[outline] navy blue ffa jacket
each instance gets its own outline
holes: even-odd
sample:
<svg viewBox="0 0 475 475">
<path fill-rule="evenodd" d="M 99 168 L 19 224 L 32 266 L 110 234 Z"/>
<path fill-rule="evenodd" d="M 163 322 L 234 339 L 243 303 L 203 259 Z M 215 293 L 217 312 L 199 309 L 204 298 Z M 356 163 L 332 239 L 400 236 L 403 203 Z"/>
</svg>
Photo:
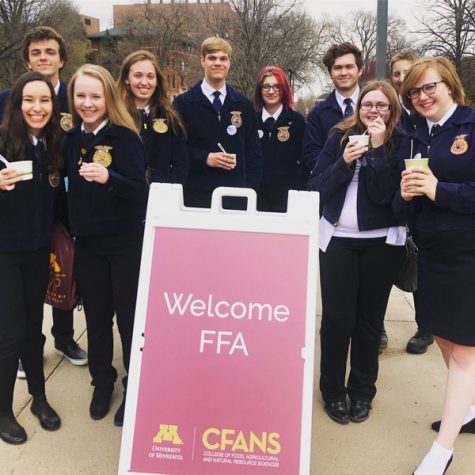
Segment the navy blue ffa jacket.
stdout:
<svg viewBox="0 0 475 475">
<path fill-rule="evenodd" d="M 92 236 L 131 232 L 143 227 L 147 202 L 148 188 L 145 178 L 145 147 L 139 136 L 127 128 L 107 124 L 93 139 L 90 144 L 84 146 L 83 134 L 78 126 L 67 133 L 63 145 L 63 151 L 68 179 L 68 193 L 69 219 L 72 234 L 76 236 Z M 94 162 L 102 163 L 109 170 L 109 181 L 104 184 L 88 181 L 79 175 L 79 169 L 82 162 Z"/>
<path fill-rule="evenodd" d="M 25 160 L 33 160 L 33 179 L 17 182 L 14 189 L 10 191 L 0 192 L 0 252 L 25 251 L 31 251 L 50 246 L 51 238 L 51 228 L 54 216 L 54 206 L 57 193 L 62 187 L 62 179 L 59 171 L 49 171 L 44 159 L 36 155 L 32 143 L 28 148 Z M 0 162 L 0 168 L 4 168 L 4 164 Z"/>
<path fill-rule="evenodd" d="M 402 111 L 400 119 L 399 124 L 399 125 L 401 129 L 405 134 L 409 134 L 411 133 L 415 130 L 416 126 L 415 121 L 415 117 L 414 113 L 409 114 L 402 106 Z"/>
<path fill-rule="evenodd" d="M 300 113 L 291 109 L 283 109 L 272 129 L 268 130 L 262 120 L 262 112 L 261 110 L 256 113 L 257 124 L 261 147 L 264 159 L 264 166 L 261 184 L 263 186 L 272 186 L 274 185 L 283 186 L 289 189 L 299 189 L 297 181 L 298 177 L 298 169 L 300 162 L 302 150 L 302 143 L 305 126 L 305 119 Z"/>
<path fill-rule="evenodd" d="M 399 164 L 396 152 L 399 148 L 404 136 L 397 130 L 385 145 L 367 151 L 360 160 L 361 166 L 358 178 L 357 207 L 357 217 L 359 230 L 363 231 L 400 225 L 392 209 L 392 203 L 394 196 L 398 189 L 400 180 Z M 343 158 L 343 152 L 348 142 L 347 138 L 341 143 L 344 132 L 339 129 L 332 131 L 323 149 L 309 178 L 309 189 L 320 192 L 323 203 L 323 215 L 327 221 L 337 226 L 345 200 L 347 189 L 354 175 L 356 164 L 348 166 Z"/>
<path fill-rule="evenodd" d="M 188 174 L 188 159 L 185 139 L 175 133 L 168 124 L 161 111 L 157 110 L 155 114 L 151 114 L 142 120 L 141 135 L 148 153 L 147 176 L 149 182 L 175 183 L 184 184 Z"/>
<path fill-rule="evenodd" d="M 429 166 L 438 181 L 436 191 L 435 202 L 425 196 L 413 198 L 415 209 L 415 222 L 416 230 L 428 233 L 475 228 L 475 110 L 467 106 L 458 106 L 454 113 L 441 128 L 432 135 L 429 135 L 426 119 L 418 116 L 416 123 L 416 129 L 404 142 L 399 154 L 401 168 L 404 168 L 403 159 L 410 158 L 411 140 L 413 144 L 413 155 L 420 153 L 424 158 L 429 157 Z M 398 192 L 395 202 L 398 214 L 407 211 L 411 202 L 404 202 Z"/>
<path fill-rule="evenodd" d="M 255 112 L 250 101 L 228 85 L 226 98 L 219 115 L 215 110 L 211 103 L 201 90 L 201 80 L 188 91 L 175 98 L 174 105 L 185 122 L 188 131 L 187 140 L 187 146 L 190 169 L 185 188 L 211 193 L 217 186 L 248 187 L 257 190 L 262 176 L 262 154 L 259 143 L 256 123 Z M 219 168 L 210 167 L 205 163 L 210 152 L 219 152 L 218 142 L 222 144 L 226 152 L 236 154 L 237 163 L 235 168 L 229 171 Z"/>
<path fill-rule="evenodd" d="M 318 156 L 322 150 L 328 137 L 330 130 L 344 118 L 343 112 L 336 99 L 335 90 L 333 90 L 325 100 L 316 104 L 309 113 L 307 119 L 307 123 L 303 141 L 303 162 L 309 173 L 313 170 Z"/>
<path fill-rule="evenodd" d="M 62 81 L 60 81 L 60 87 L 58 92 L 57 97 L 59 104 L 60 110 L 62 117 L 66 115 L 69 111 L 67 93 L 67 85 Z M 11 88 L 0 93 L 0 122 L 2 119 L 4 114 L 8 99 L 11 93 Z M 64 124 L 64 119 L 61 124 L 64 130 L 66 130 Z M 66 116 L 70 118 L 69 114 Z"/>
</svg>

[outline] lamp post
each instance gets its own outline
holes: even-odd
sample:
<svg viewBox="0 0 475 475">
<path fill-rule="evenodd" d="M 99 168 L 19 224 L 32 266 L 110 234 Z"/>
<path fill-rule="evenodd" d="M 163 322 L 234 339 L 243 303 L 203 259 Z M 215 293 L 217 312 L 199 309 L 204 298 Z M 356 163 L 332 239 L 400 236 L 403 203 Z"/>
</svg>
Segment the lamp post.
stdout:
<svg viewBox="0 0 475 475">
<path fill-rule="evenodd" d="M 376 56 L 376 78 L 380 80 L 386 78 L 386 62 L 387 40 L 388 16 L 388 0 L 377 0 L 377 33 Z"/>
</svg>

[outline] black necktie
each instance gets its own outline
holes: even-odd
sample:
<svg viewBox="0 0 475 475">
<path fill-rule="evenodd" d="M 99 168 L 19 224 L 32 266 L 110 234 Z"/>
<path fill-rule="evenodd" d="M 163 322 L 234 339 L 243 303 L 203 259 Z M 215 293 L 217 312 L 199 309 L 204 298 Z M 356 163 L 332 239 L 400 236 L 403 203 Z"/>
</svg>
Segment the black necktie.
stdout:
<svg viewBox="0 0 475 475">
<path fill-rule="evenodd" d="M 432 136 L 442 127 L 438 124 L 434 124 L 432 127 L 431 132 L 431 136 Z"/>
<path fill-rule="evenodd" d="M 343 100 L 346 105 L 346 107 L 344 113 L 344 117 L 347 117 L 353 114 L 354 110 L 352 105 L 352 101 L 351 98 L 347 98 Z"/>
<path fill-rule="evenodd" d="M 216 91 L 212 94 L 214 95 L 213 106 L 217 113 L 219 114 L 221 110 L 222 106 L 221 100 L 220 99 L 220 95 L 221 95 L 220 91 Z"/>
<path fill-rule="evenodd" d="M 142 128 L 145 129 L 149 128 L 148 127 L 148 125 L 149 113 L 144 109 L 139 109 L 141 113 L 142 124 Z"/>
<path fill-rule="evenodd" d="M 85 149 L 86 153 L 92 146 L 94 142 L 95 138 L 95 137 L 94 133 L 85 133 L 85 132 L 81 134 L 81 148 Z"/>
<path fill-rule="evenodd" d="M 275 124 L 275 120 L 273 117 L 269 117 L 264 121 L 264 125 L 267 131 L 270 132 L 273 130 Z"/>
<path fill-rule="evenodd" d="M 46 154 L 45 149 L 44 143 L 40 140 L 39 139 L 34 147 L 36 156 L 40 162 L 40 163 L 43 162 Z"/>
</svg>

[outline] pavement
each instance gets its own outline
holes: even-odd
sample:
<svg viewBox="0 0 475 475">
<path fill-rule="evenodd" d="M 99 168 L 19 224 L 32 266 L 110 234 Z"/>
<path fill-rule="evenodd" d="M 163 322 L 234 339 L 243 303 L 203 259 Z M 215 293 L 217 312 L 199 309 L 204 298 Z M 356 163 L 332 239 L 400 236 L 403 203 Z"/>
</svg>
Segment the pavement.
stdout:
<svg viewBox="0 0 475 475">
<path fill-rule="evenodd" d="M 318 387 L 319 367 L 319 346 L 317 338 L 316 350 L 312 436 L 311 475 L 374 475 L 385 474 L 410 475 L 435 438 L 429 426 L 432 421 L 440 418 L 446 372 L 440 353 L 434 343 L 425 355 L 410 355 L 405 352 L 405 345 L 415 331 L 412 296 L 395 288 L 391 295 L 386 318 L 386 327 L 389 338 L 389 347 L 381 354 L 378 388 L 370 418 L 362 423 L 342 426 L 330 420 L 324 411 Z M 17 380 L 14 405 L 15 414 L 28 433 L 28 443 L 18 446 L 10 446 L 0 441 L 0 475 L 111 475 L 117 473 L 119 458 L 121 430 L 113 425 L 113 417 L 122 397 L 120 384 L 116 385 L 110 414 L 102 421 L 94 421 L 89 416 L 88 409 L 92 391 L 87 367 L 75 367 L 55 353 L 49 329 L 51 325 L 51 310 L 45 306 L 44 334 L 48 336 L 45 348 L 45 366 L 47 397 L 62 419 L 62 426 L 57 432 L 48 432 L 41 429 L 37 420 L 30 412 L 30 400 L 24 380 Z M 456 444 L 453 462 L 446 475 L 473 475 L 475 471 L 475 435 L 465 434 L 459 437 Z M 84 315 L 80 312 L 75 312 L 75 336 L 82 347 L 87 348 Z M 120 371 L 121 366 L 120 344 L 116 333 L 115 367 Z"/>
</svg>

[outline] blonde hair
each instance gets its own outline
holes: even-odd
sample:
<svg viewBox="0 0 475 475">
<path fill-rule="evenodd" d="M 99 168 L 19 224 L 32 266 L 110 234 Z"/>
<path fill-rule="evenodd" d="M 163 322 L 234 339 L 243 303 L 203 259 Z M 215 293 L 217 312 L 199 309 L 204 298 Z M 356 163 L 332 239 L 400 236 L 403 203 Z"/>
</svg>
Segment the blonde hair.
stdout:
<svg viewBox="0 0 475 475">
<path fill-rule="evenodd" d="M 216 37 L 209 37 L 202 42 L 201 49 L 201 56 L 204 57 L 208 54 L 214 53 L 218 51 L 223 51 L 228 54 L 229 57 L 231 57 L 232 49 L 230 45 L 227 41 L 222 38 Z"/>
<path fill-rule="evenodd" d="M 175 135 L 186 136 L 186 129 L 181 118 L 173 107 L 168 98 L 165 78 L 161 71 L 156 57 L 148 51 L 144 50 L 138 50 L 129 54 L 122 63 L 117 84 L 118 91 L 129 113 L 140 130 L 142 122 L 142 116 L 135 104 L 134 97 L 129 84 L 126 83 L 132 65 L 140 61 L 150 61 L 155 71 L 157 84 L 149 103 L 150 107 L 150 118 L 156 118 L 157 108 L 164 114 Z"/>
<path fill-rule="evenodd" d="M 84 64 L 75 72 L 68 85 L 68 97 L 69 105 L 72 115 L 73 125 L 78 126 L 82 120 L 74 107 L 74 88 L 77 78 L 83 76 L 89 76 L 100 81 L 103 87 L 106 109 L 106 114 L 108 119 L 111 124 L 128 128 L 137 133 L 138 129 L 121 98 L 111 74 L 102 66 L 90 64 Z"/>
<path fill-rule="evenodd" d="M 447 59 L 441 56 L 429 58 L 422 58 L 415 62 L 408 71 L 405 77 L 401 90 L 401 95 L 405 106 L 413 111 L 415 110 L 408 96 L 409 90 L 413 89 L 427 70 L 432 68 L 440 74 L 442 80 L 451 92 L 454 103 L 461 105 L 465 103 L 465 94 L 464 89 L 453 64 Z"/>
<path fill-rule="evenodd" d="M 335 129 L 341 130 L 345 132 L 343 137 L 342 142 L 350 135 L 364 133 L 366 128 L 360 118 L 361 104 L 367 94 L 372 91 L 379 90 L 386 96 L 389 101 L 390 107 L 390 116 L 386 128 L 384 143 L 386 143 L 395 132 L 401 115 L 401 108 L 398 96 L 394 88 L 388 80 L 373 80 L 366 83 L 361 90 L 356 106 L 355 113 L 335 126 Z"/>
</svg>

